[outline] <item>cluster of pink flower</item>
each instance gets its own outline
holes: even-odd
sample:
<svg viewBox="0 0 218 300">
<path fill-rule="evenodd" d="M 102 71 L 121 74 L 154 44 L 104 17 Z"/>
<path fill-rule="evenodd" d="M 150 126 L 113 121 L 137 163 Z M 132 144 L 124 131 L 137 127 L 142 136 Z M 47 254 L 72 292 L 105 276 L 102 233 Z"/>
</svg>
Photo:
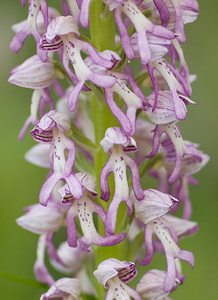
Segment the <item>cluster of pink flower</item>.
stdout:
<svg viewBox="0 0 218 300">
<path fill-rule="evenodd" d="M 48 284 L 49 290 L 41 296 L 41 300 L 54 299 L 91 299 L 102 299 L 107 288 L 105 299 L 169 299 L 168 294 L 184 281 L 180 259 L 194 266 L 193 253 L 179 248 L 178 239 L 193 234 L 198 230 L 198 223 L 191 221 L 191 205 L 189 197 L 189 184 L 196 185 L 196 181 L 192 176 L 208 162 L 209 157 L 198 149 L 198 144 L 183 140 L 178 123 L 186 118 L 187 105 L 191 103 L 191 83 L 196 76 L 190 75 L 181 46 L 185 41 L 184 24 L 195 21 L 198 16 L 198 5 L 196 0 L 92 0 L 62 0 L 62 16 L 55 8 L 47 7 L 47 0 L 28 0 L 28 18 L 12 27 L 16 33 L 10 45 L 11 51 L 18 52 L 28 35 L 33 35 L 36 42 L 37 54 L 12 70 L 8 82 L 24 87 L 33 89 L 30 113 L 19 135 L 21 141 L 30 125 L 34 126 L 31 133 L 37 143 L 24 157 L 33 164 L 50 169 L 48 176 L 40 191 L 38 203 L 26 208 L 25 215 L 17 219 L 18 225 L 40 235 L 34 269 L 37 281 Z M 153 269 L 143 275 L 134 289 L 126 284 L 137 275 L 136 263 L 147 266 L 151 261 L 155 250 L 166 254 L 167 271 Z M 93 34 L 82 29 L 92 27 L 96 19 L 95 34 L 111 39 L 115 49 L 107 49 L 107 45 L 95 45 Z M 73 274 L 73 278 L 62 278 L 56 281 L 48 271 L 44 259 L 46 251 L 54 268 L 66 274 Z M 67 241 L 63 241 L 57 250 L 53 243 L 53 236 L 64 226 L 67 232 Z M 157 179 L 157 189 L 146 189 L 145 173 Z M 133 71 L 129 63 L 137 59 L 140 63 L 139 73 Z M 182 202 L 182 219 L 175 215 Z M 66 90 L 61 83 L 64 79 L 69 85 Z M 112 172 L 114 180 L 109 183 L 109 176 Z M 114 23 L 120 33 L 115 35 Z M 103 26 L 106 19 L 111 26 Z M 145 247 L 146 255 L 142 257 Z M 166 55 L 172 62 L 166 60 Z"/>
</svg>

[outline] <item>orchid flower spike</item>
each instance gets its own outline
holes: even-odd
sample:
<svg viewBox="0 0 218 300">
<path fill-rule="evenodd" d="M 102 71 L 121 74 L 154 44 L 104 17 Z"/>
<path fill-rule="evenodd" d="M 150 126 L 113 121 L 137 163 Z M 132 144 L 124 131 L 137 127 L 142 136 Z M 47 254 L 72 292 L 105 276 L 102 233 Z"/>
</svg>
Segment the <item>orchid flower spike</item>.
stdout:
<svg viewBox="0 0 218 300">
<path fill-rule="evenodd" d="M 64 179 L 68 185 L 69 189 L 76 199 L 79 199 L 82 195 L 82 188 L 79 182 L 72 173 L 72 169 L 74 164 L 76 152 L 76 148 L 74 142 L 65 135 L 64 132 L 69 132 L 71 127 L 70 122 L 69 116 L 63 113 L 58 112 L 53 110 L 43 116 L 39 123 L 35 126 L 31 133 L 34 139 L 39 142 L 47 143 L 51 144 L 50 149 L 50 162 L 52 173 L 43 185 L 43 186 L 40 192 L 39 199 L 40 203 L 45 206 L 47 205 L 48 199 L 53 189 L 59 180 Z M 67 159 L 65 157 L 65 150 L 69 151 L 68 152 Z"/>
<path fill-rule="evenodd" d="M 188 262 L 193 269 L 194 263 L 194 257 L 192 253 L 188 251 L 181 250 L 178 245 L 178 238 L 172 226 L 166 220 L 163 216 L 179 201 L 170 195 L 162 193 L 158 191 L 152 190 L 144 191 L 145 196 L 143 200 L 139 202 L 136 198 L 135 207 L 136 217 L 144 223 L 145 227 L 145 242 L 147 251 L 145 257 L 140 264 L 144 265 L 148 265 L 151 261 L 153 256 L 154 248 L 152 238 L 153 234 L 155 234 L 161 242 L 165 252 L 167 263 L 167 271 L 165 279 L 163 288 L 166 293 L 170 292 L 173 288 L 176 278 L 177 272 L 175 260 L 176 258 L 181 259 Z"/>
<path fill-rule="evenodd" d="M 117 235 L 111 235 L 106 237 L 102 237 L 97 231 L 94 224 L 93 219 L 93 213 L 98 214 L 104 224 L 105 222 L 106 214 L 103 208 L 88 196 L 88 193 L 92 197 L 97 197 L 97 193 L 95 191 L 95 185 L 93 179 L 88 174 L 77 173 L 75 176 L 82 186 L 83 188 L 83 194 L 80 198 L 75 200 L 68 188 L 65 186 L 60 189 L 61 194 L 64 202 L 68 202 L 72 203 L 72 204 L 67 213 L 66 218 L 67 222 L 68 242 L 69 246 L 73 247 L 77 247 L 77 232 L 75 222 L 75 218 L 78 216 L 83 234 L 83 235 L 79 240 L 79 246 L 85 251 L 89 251 L 89 245 L 94 244 L 104 246 L 109 246 L 114 245 L 119 243 L 126 237 L 125 233 L 121 233 Z"/>
<path fill-rule="evenodd" d="M 137 275 L 137 271 L 134 263 L 130 262 L 122 261 L 112 258 L 106 260 L 99 264 L 98 269 L 94 271 L 93 275 L 97 278 L 98 282 L 108 290 L 106 295 L 105 300 L 121 299 L 125 299 L 130 300 L 130 298 L 137 300 L 141 300 L 141 298 L 137 292 L 125 284 L 130 281 Z"/>
<path fill-rule="evenodd" d="M 92 45 L 79 39 L 80 34 L 74 19 L 72 16 L 62 17 L 62 16 L 54 19 L 49 25 L 46 32 L 43 34 L 40 46 L 41 49 L 47 51 L 55 51 L 61 49 L 63 49 L 62 61 L 63 65 L 74 84 L 76 85 L 71 96 L 74 104 L 77 100 L 80 92 L 84 86 L 86 81 L 89 80 L 98 86 L 103 87 L 109 87 L 113 86 L 116 80 L 112 77 L 108 75 L 94 72 L 87 66 L 80 53 L 82 50 L 88 52 L 95 64 L 110 69 L 113 65 L 113 61 L 105 59 L 98 54 Z M 69 66 L 70 60 L 74 68 L 75 74 L 72 71 Z M 75 110 L 75 104 L 70 106 L 70 110 Z"/>
<path fill-rule="evenodd" d="M 77 300 L 79 299 L 80 291 L 80 282 L 78 279 L 70 278 L 62 278 L 52 284 L 49 290 L 40 297 L 40 300 L 50 300 L 54 299 L 67 300 Z"/>
<path fill-rule="evenodd" d="M 134 160 L 129 156 L 125 153 L 129 153 L 137 151 L 137 147 L 135 142 L 133 138 L 127 136 L 121 128 L 113 127 L 107 129 L 104 139 L 100 143 L 106 153 L 111 155 L 108 161 L 101 171 L 100 180 L 101 193 L 101 197 L 104 201 L 108 201 L 110 196 L 110 192 L 108 182 L 108 177 L 113 171 L 115 183 L 115 192 L 112 200 L 110 204 L 107 212 L 106 223 L 106 232 L 110 234 L 114 234 L 116 226 L 117 211 L 121 202 L 124 201 L 128 208 L 128 216 L 130 216 L 132 212 L 132 202 L 129 196 L 129 189 L 126 172 L 126 166 L 130 169 L 132 176 L 132 182 L 133 190 L 137 199 L 140 200 L 144 198 L 144 194 L 140 182 L 140 177 L 139 173 L 138 168 Z"/>
</svg>

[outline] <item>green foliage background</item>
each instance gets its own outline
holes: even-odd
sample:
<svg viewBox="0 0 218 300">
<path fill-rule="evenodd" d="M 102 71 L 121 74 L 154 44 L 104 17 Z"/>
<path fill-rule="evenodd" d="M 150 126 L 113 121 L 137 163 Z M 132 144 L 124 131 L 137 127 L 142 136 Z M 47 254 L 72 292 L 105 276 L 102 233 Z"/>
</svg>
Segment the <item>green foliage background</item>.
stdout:
<svg viewBox="0 0 218 300">
<path fill-rule="evenodd" d="M 199 187 L 191 187 L 191 197 L 193 205 L 193 219 L 199 223 L 200 231 L 196 236 L 181 241 L 181 248 L 192 251 L 195 255 L 196 262 L 193 272 L 186 263 L 182 264 L 187 278 L 184 283 L 171 297 L 175 300 L 185 300 L 218 299 L 217 292 L 218 266 L 218 240 L 217 229 L 218 199 L 217 195 L 218 185 L 217 181 L 218 175 L 217 171 L 218 167 L 217 152 L 218 145 L 217 122 L 218 107 L 217 98 L 218 74 L 218 22 L 217 17 L 218 5 L 216 0 L 199 0 L 200 10 L 200 17 L 195 23 L 186 25 L 187 42 L 184 46 L 185 55 L 191 74 L 197 74 L 198 78 L 192 85 L 193 89 L 192 100 L 196 101 L 197 105 L 188 107 L 188 114 L 187 119 L 181 126 L 183 138 L 200 144 L 200 149 L 211 156 L 211 160 L 206 167 L 195 176 L 199 181 Z M 46 171 L 30 164 L 24 160 L 24 153 L 29 150 L 34 143 L 30 135 L 26 135 L 22 143 L 18 143 L 18 134 L 23 125 L 24 121 L 29 114 L 30 98 L 33 90 L 20 88 L 7 83 L 8 75 L 11 69 L 35 53 L 34 43 L 31 38 L 26 41 L 21 51 L 16 55 L 9 50 L 9 44 L 13 36 L 10 26 L 26 18 L 26 9 L 21 7 L 20 1 L 10 0 L 1 4 L 0 17 L 1 22 L 0 31 L 1 44 L 0 55 L 1 125 L 1 200 L 0 233 L 0 272 L 9 273 L 15 275 L 34 279 L 33 266 L 35 259 L 37 236 L 18 227 L 14 220 L 23 214 L 23 208 L 38 201 L 38 194 L 46 175 Z M 18 300 L 25 299 L 32 300 L 39 299 L 43 290 L 27 287 L 0 277 L 0 291 L 1 299 L 8 300 L 14 299 Z M 47 1 L 52 7 L 61 1 Z"/>
</svg>

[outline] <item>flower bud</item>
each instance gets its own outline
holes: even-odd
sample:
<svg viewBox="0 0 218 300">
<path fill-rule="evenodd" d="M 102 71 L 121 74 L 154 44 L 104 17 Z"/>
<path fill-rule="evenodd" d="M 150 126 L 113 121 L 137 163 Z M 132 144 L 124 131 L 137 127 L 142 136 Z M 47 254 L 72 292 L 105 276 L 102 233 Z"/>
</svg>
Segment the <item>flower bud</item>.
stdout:
<svg viewBox="0 0 218 300">
<path fill-rule="evenodd" d="M 48 58 L 47 62 L 42 62 L 40 58 L 36 55 L 35 55 L 26 60 L 25 62 L 20 65 L 16 67 L 10 72 L 10 76 L 8 81 L 11 83 L 22 87 L 34 89 L 42 89 L 50 86 L 55 78 L 55 72 L 54 67 L 52 61 Z"/>
<path fill-rule="evenodd" d="M 29 206 L 26 210 L 26 214 L 17 219 L 16 221 L 18 225 L 32 232 L 39 234 L 41 234 L 49 232 L 54 232 L 58 230 L 63 224 L 64 222 L 64 218 L 63 213 L 59 205 L 53 202 L 49 202 L 47 207 L 43 207 L 42 205 L 38 204 L 33 205 Z"/>
</svg>

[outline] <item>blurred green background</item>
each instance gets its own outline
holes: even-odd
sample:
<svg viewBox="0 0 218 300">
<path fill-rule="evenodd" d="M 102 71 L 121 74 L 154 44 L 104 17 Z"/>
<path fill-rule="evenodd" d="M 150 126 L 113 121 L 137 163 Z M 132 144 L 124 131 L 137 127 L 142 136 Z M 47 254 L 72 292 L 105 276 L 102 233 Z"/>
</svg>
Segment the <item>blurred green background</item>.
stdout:
<svg viewBox="0 0 218 300">
<path fill-rule="evenodd" d="M 192 271 L 189 265 L 183 263 L 183 270 L 187 277 L 184 283 L 171 297 L 176 300 L 218 299 L 217 287 L 218 273 L 218 236 L 217 231 L 218 207 L 217 190 L 218 186 L 217 179 L 218 160 L 216 159 L 218 144 L 217 124 L 218 104 L 217 100 L 218 74 L 218 21 L 217 17 L 218 5 L 217 0 L 199 0 L 200 10 L 200 17 L 195 23 L 186 25 L 187 42 L 184 46 L 185 55 L 191 74 L 197 74 L 198 78 L 192 85 L 193 89 L 192 100 L 196 101 L 197 105 L 188 107 L 188 115 L 186 121 L 181 125 L 183 138 L 200 144 L 200 149 L 210 155 L 211 159 L 207 166 L 195 176 L 199 181 L 199 187 L 190 188 L 191 197 L 193 205 L 193 214 L 192 219 L 198 222 L 200 227 L 199 233 L 193 237 L 180 241 L 181 248 L 192 251 L 195 255 L 195 267 Z M 1 208 L 0 227 L 1 231 L 0 240 L 0 271 L 23 277 L 34 279 L 33 270 L 37 236 L 18 227 L 14 220 L 23 214 L 23 208 L 38 201 L 38 194 L 46 175 L 46 171 L 30 164 L 23 159 L 24 154 L 35 143 L 30 136 L 26 135 L 22 143 L 18 143 L 18 134 L 23 125 L 24 121 L 29 114 L 30 97 L 33 91 L 7 84 L 8 74 L 16 65 L 21 63 L 28 57 L 35 53 L 34 42 L 29 38 L 20 52 L 16 55 L 9 50 L 9 44 L 13 36 L 11 25 L 26 18 L 26 9 L 22 8 L 19 1 L 9 0 L 1 4 L 0 16 L 1 20 L 0 32 L 1 42 L 0 53 L 1 119 Z M 1 299 L 8 300 L 39 299 L 43 290 L 27 287 L 0 277 Z M 50 5 L 55 5 L 61 1 L 51 1 Z"/>
</svg>

